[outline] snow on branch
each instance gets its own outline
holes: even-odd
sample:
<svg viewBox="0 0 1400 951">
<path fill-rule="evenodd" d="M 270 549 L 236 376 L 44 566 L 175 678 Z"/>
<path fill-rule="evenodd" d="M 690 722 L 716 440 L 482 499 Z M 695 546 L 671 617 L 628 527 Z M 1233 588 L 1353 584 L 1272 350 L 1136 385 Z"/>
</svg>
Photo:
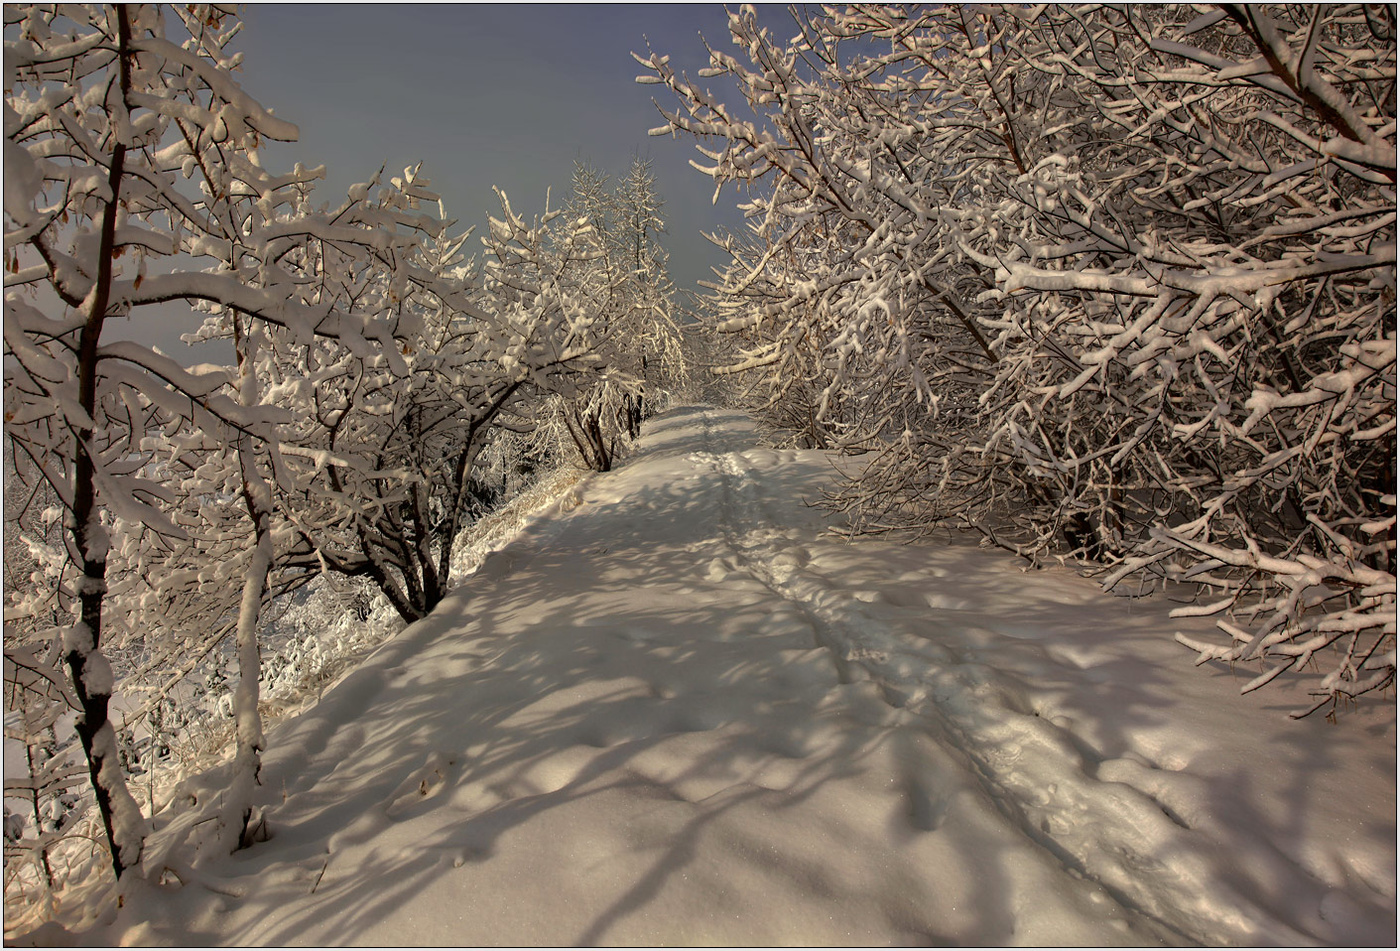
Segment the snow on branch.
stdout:
<svg viewBox="0 0 1400 951">
<path fill-rule="evenodd" d="M 708 75 L 732 79 L 753 119 L 654 55 L 636 60 L 675 97 L 660 131 L 692 135 L 715 184 L 745 183 L 747 228 L 715 240 L 732 258 L 710 296 L 711 328 L 730 342 L 711 372 L 743 371 L 765 389 L 764 412 L 806 444 L 872 453 L 863 472 L 833 498 L 859 530 L 961 526 L 1028 559 L 1072 558 L 1113 585 L 1199 585 L 1239 637 L 1200 656 L 1268 663 L 1264 682 L 1318 663 L 1323 704 L 1389 685 L 1394 673 L 1395 471 L 1396 145 L 1394 24 L 1335 7 L 955 8 L 921 11 L 868 6 L 797 14 L 805 67 L 748 13 L 730 16 L 731 52 L 712 50 Z"/>
</svg>

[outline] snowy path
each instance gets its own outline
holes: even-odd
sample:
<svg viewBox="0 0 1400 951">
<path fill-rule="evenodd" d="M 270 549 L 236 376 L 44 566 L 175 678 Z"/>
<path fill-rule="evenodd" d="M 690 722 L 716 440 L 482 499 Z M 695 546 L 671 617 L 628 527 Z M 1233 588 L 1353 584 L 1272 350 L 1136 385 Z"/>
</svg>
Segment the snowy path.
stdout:
<svg viewBox="0 0 1400 951">
<path fill-rule="evenodd" d="M 307 713 L 272 732 L 264 777 L 272 839 L 202 872 L 201 884 L 141 890 L 113 926 L 89 937 L 113 943 L 386 945 L 715 944 L 1392 944 L 1395 936 L 1395 706 L 1372 703 L 1338 725 L 1283 718 L 1296 696 L 1239 697 L 1231 675 L 1193 669 L 1161 602 L 1114 599 L 1066 571 L 1021 572 L 1007 556 L 938 543 L 911 546 L 820 537 L 825 516 L 803 505 L 832 475 L 823 453 L 761 449 L 751 421 L 731 411 L 689 406 L 659 417 L 623 470 L 598 477 L 496 556 L 433 616 L 387 644 Z"/>
</svg>

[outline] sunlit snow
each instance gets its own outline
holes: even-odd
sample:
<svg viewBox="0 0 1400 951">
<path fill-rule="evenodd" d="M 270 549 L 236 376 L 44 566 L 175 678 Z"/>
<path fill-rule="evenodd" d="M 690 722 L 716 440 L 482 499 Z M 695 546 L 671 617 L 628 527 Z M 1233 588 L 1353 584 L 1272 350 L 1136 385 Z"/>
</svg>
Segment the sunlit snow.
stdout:
<svg viewBox="0 0 1400 951">
<path fill-rule="evenodd" d="M 1199 669 L 1172 633 L 1208 631 L 1208 620 L 1169 620 L 1169 600 L 1112 598 L 1066 569 L 1024 572 L 1013 559 L 960 540 L 908 544 L 822 535 L 829 517 L 807 505 L 835 475 L 826 453 L 765 448 L 751 419 L 734 411 L 686 406 L 656 418 L 624 467 L 592 478 L 494 556 L 429 618 L 404 630 L 303 714 L 271 730 L 259 793 L 272 839 L 162 885 L 132 884 L 117 920 L 84 936 L 94 942 L 256 945 L 895 944 L 1392 944 L 1396 931 L 1396 708 L 1389 699 L 1363 703 L 1336 723 L 1285 717 L 1300 701 L 1283 689 L 1239 696 L 1247 671 Z M 180 817 L 160 814 L 145 859 L 156 863 Z M 218 795 L 220 776 L 191 783 L 192 795 Z"/>
</svg>

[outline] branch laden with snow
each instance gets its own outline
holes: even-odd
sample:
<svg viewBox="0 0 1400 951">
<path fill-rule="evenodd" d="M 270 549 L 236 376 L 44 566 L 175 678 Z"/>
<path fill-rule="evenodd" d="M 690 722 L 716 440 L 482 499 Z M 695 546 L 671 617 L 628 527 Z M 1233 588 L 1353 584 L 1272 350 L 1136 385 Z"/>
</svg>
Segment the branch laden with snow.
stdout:
<svg viewBox="0 0 1400 951">
<path fill-rule="evenodd" d="M 794 40 L 778 42 L 747 8 L 730 15 L 733 53 L 715 49 L 700 78 L 726 77 L 759 119 L 746 119 L 697 81 L 676 74 L 662 55 L 637 59 L 676 99 L 658 132 L 695 135 L 706 175 L 748 187 L 746 235 L 716 237 L 733 261 L 713 290 L 714 326 L 734 340 L 732 371 L 767 381 L 766 411 L 810 444 L 866 453 L 867 469 L 833 499 L 862 531 L 960 525 L 1035 562 L 1052 554 L 1108 569 L 1110 587 L 1136 576 L 1183 582 L 1209 589 L 1229 645 L 1195 645 L 1203 658 L 1263 663 L 1263 683 L 1286 667 L 1321 665 L 1320 707 L 1394 682 L 1395 463 L 1395 28 L 1392 12 L 1356 7 L 943 7 L 920 10 L 862 5 L 799 18 Z"/>
</svg>

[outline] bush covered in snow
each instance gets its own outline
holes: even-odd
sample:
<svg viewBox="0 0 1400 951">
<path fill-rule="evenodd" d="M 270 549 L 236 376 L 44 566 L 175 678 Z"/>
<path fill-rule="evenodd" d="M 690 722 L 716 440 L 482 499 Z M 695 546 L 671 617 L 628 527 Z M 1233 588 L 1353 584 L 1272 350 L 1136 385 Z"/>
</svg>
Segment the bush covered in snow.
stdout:
<svg viewBox="0 0 1400 951">
<path fill-rule="evenodd" d="M 865 469 L 834 499 L 860 531 L 959 525 L 1032 560 L 1066 555 L 1105 570 L 1108 587 L 1141 581 L 1199 586 L 1201 603 L 1184 612 L 1220 615 L 1221 644 L 1185 641 L 1202 659 L 1261 665 L 1250 691 L 1287 669 L 1318 671 L 1313 711 L 1395 682 L 1396 28 L 1393 9 L 1373 6 L 1065 7 L 850 7 L 800 15 L 791 41 L 775 38 L 748 8 L 730 14 L 733 51 L 715 48 L 697 80 L 676 74 L 664 56 L 639 57 L 646 83 L 668 86 L 677 104 L 655 134 L 692 133 L 715 185 L 746 183 L 748 231 L 726 239 L 733 262 L 714 291 L 715 327 L 734 341 L 727 373 L 753 373 L 767 384 L 764 412 L 811 444 L 864 454 Z M 701 84 L 714 76 L 732 81 L 757 121 Z"/>
</svg>

